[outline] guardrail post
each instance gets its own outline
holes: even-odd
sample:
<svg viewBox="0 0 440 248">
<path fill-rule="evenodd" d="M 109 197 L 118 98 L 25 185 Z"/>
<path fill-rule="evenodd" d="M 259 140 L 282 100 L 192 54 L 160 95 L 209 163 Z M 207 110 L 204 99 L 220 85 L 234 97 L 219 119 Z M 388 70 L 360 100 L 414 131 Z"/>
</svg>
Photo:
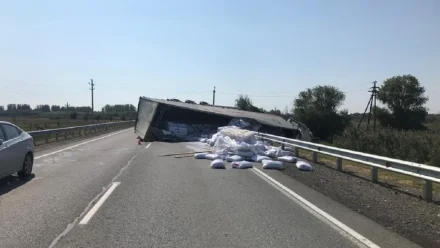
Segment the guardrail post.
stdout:
<svg viewBox="0 0 440 248">
<path fill-rule="evenodd" d="M 67 140 L 67 130 L 66 132 L 65 130 L 64 135 L 65 140 Z"/>
<path fill-rule="evenodd" d="M 298 147 L 294 147 L 294 151 L 295 157 L 299 157 L 299 148 Z"/>
<path fill-rule="evenodd" d="M 281 143 L 281 149 L 284 150 L 285 148 L 285 144 L 283 143 Z M 283 139 L 282 142 L 285 142 L 285 139 Z"/>
<path fill-rule="evenodd" d="M 371 180 L 373 183 L 377 183 L 378 181 L 378 168 L 376 167 L 371 167 Z"/>
<path fill-rule="evenodd" d="M 342 158 L 337 158 L 337 169 L 338 171 L 342 171 Z"/>
<path fill-rule="evenodd" d="M 432 202 L 432 194 L 433 186 L 431 181 L 426 180 L 424 181 L 423 190 L 423 199 L 428 202 Z"/>
<path fill-rule="evenodd" d="M 59 140 L 59 136 L 57 131 L 55 135 L 56 141 L 58 141 Z"/>
<path fill-rule="evenodd" d="M 314 151 L 313 154 L 313 162 L 316 163 L 318 162 L 318 153 Z"/>
</svg>

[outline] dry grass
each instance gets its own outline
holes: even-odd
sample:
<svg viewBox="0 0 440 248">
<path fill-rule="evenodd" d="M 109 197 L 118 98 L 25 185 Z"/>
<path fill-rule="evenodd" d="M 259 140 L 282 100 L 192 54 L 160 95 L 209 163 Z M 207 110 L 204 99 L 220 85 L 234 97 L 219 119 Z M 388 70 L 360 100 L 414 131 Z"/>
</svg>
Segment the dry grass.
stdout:
<svg viewBox="0 0 440 248">
<path fill-rule="evenodd" d="M 440 167 L 440 133 L 429 131 L 401 131 L 389 129 L 379 129 L 376 131 L 368 131 L 350 128 L 345 130 L 343 134 L 334 138 L 333 145 L 339 147 L 351 150 L 393 158 Z"/>
<path fill-rule="evenodd" d="M 90 120 L 78 119 L 73 120 L 71 119 L 59 119 L 59 120 L 47 118 L 35 117 L 36 118 L 30 117 L 0 117 L 0 121 L 5 121 L 10 122 L 18 126 L 22 129 L 26 131 L 33 131 L 43 129 L 51 129 L 67 127 L 86 125 L 95 124 L 99 123 L 110 122 L 109 120 L 102 120 L 98 121 L 89 119 Z M 118 120 L 112 120 L 115 121 L 120 121 Z M 59 127 L 58 125 L 59 122 Z"/>
<path fill-rule="evenodd" d="M 379 181 L 385 183 L 398 186 L 406 187 L 410 187 L 416 189 L 422 189 L 424 181 L 420 179 L 381 169 L 380 168 L 378 173 L 379 177 Z M 343 160 L 343 170 L 354 174 L 357 176 L 370 180 L 371 178 L 371 168 L 370 166 L 359 163 L 346 160 Z M 337 158 L 327 155 L 322 154 L 318 154 L 318 161 L 326 165 L 336 169 Z M 303 149 L 299 149 L 299 156 L 307 160 L 311 161 L 313 157 L 313 152 Z M 440 192 L 440 184 L 434 183 L 433 186 L 433 191 Z"/>
</svg>

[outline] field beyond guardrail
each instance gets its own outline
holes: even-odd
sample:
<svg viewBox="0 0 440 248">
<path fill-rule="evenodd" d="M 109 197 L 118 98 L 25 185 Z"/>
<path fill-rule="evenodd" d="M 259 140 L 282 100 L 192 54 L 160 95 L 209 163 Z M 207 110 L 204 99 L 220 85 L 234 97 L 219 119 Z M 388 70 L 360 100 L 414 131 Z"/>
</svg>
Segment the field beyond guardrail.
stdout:
<svg viewBox="0 0 440 248">
<path fill-rule="evenodd" d="M 53 129 L 34 131 L 28 132 L 33 138 L 36 146 L 62 140 L 66 140 L 70 138 L 74 138 L 94 134 L 101 132 L 126 128 L 133 127 L 135 122 L 136 121 L 121 121 L 119 122 L 114 122 L 95 124 L 90 125 L 78 126 L 63 128 Z"/>
</svg>

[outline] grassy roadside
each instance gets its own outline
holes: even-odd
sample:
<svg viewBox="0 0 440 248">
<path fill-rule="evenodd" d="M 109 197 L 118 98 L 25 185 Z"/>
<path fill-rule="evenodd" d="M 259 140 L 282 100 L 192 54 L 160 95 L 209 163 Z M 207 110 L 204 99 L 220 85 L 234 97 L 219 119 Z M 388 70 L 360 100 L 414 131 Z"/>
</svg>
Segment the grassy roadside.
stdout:
<svg viewBox="0 0 440 248">
<path fill-rule="evenodd" d="M 74 120 L 70 119 L 60 119 L 40 118 L 18 117 L 15 118 L 11 117 L 0 117 L 0 121 L 10 122 L 18 126 L 25 131 L 34 131 L 44 129 L 51 129 L 68 127 L 95 124 L 109 122 L 114 122 L 121 121 L 118 119 L 113 119 L 112 121 L 108 120 L 102 120 L 104 119 L 99 120 L 88 119 L 90 120 L 78 119 Z"/>
</svg>

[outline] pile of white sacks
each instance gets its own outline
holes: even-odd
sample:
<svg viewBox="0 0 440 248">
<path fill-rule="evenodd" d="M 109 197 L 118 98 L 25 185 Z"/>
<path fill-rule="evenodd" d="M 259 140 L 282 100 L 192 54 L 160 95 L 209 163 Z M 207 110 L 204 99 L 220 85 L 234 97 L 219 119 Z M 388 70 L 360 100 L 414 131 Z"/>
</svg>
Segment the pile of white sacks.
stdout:
<svg viewBox="0 0 440 248">
<path fill-rule="evenodd" d="M 227 126 L 218 128 L 218 133 L 214 134 L 211 139 L 201 139 L 200 141 L 208 144 L 213 147 L 213 153 L 198 153 L 193 156 L 197 159 L 205 159 L 212 160 L 211 164 L 211 168 L 226 168 L 225 162 L 231 162 L 231 167 L 234 168 L 244 169 L 253 167 L 252 162 L 262 163 L 264 169 L 284 169 L 283 162 L 292 163 L 296 163 L 297 168 L 301 170 L 311 171 L 312 167 L 307 161 L 299 161 L 296 157 L 292 156 L 292 151 L 288 150 L 283 150 L 280 148 L 271 146 L 269 143 L 262 141 L 258 141 L 254 132 L 241 129 L 235 126 Z"/>
</svg>

